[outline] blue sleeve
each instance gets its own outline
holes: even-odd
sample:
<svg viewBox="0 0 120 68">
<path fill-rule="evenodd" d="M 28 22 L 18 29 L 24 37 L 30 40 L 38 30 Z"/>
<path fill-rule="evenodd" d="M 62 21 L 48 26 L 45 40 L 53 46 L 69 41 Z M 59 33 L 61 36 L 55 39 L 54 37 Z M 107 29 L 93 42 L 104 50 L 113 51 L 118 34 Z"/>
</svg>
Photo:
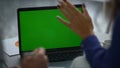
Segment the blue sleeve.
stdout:
<svg viewBox="0 0 120 68">
<path fill-rule="evenodd" d="M 113 32 L 112 41 L 110 48 L 107 50 L 106 50 L 103 48 L 101 46 L 96 36 L 94 35 L 90 36 L 83 41 L 83 48 L 85 51 L 87 60 L 88 60 L 91 65 L 92 68 L 120 68 L 120 14 L 118 14 L 117 18 L 116 18 Z"/>
<path fill-rule="evenodd" d="M 100 67 L 101 65 L 102 59 L 104 56 L 104 54 L 106 50 L 102 47 L 101 46 L 96 36 L 94 35 L 92 35 L 90 36 L 83 41 L 83 48 L 85 51 L 86 57 L 90 64 L 92 68 L 102 68 Z"/>
</svg>

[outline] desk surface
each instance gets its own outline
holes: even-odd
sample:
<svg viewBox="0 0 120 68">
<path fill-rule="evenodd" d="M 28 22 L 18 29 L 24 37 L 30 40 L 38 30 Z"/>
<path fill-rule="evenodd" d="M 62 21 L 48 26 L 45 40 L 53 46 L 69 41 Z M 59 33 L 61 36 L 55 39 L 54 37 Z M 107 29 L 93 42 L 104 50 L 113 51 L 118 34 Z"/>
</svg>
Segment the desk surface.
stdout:
<svg viewBox="0 0 120 68">
<path fill-rule="evenodd" d="M 5 61 L 8 66 L 8 67 L 12 67 L 18 65 L 19 65 L 20 61 L 20 55 L 10 56 L 9 56 L 5 53 L 4 52 Z M 54 62 L 50 63 L 49 67 L 52 68 L 58 68 L 56 67 L 61 68 L 70 68 L 70 66 L 72 62 L 73 61 L 64 61 L 60 62 Z"/>
<path fill-rule="evenodd" d="M 10 67 L 15 66 L 19 64 L 20 62 L 20 55 L 10 56 L 12 57 L 8 56 L 5 52 L 4 55 L 5 61 L 9 68 Z M 72 62 L 73 61 L 65 61 L 61 62 L 54 62 L 50 63 L 49 67 L 55 67 L 58 68 L 56 67 L 66 68 L 70 68 L 70 66 Z M 96 33 L 97 36 L 101 43 L 102 42 L 106 40 L 110 39 L 110 35 L 108 34 L 104 34 Z"/>
</svg>

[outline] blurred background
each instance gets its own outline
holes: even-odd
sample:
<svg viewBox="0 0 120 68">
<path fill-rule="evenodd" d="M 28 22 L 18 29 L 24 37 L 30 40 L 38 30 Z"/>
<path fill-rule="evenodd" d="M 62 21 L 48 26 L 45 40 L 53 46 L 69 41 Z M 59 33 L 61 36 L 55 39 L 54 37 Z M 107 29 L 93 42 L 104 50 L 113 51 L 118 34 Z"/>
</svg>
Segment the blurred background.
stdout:
<svg viewBox="0 0 120 68">
<path fill-rule="evenodd" d="M 48 6 L 54 6 L 58 5 L 58 0 L 0 0 L 0 23 L 1 21 L 0 27 L 2 27 L 4 29 L 3 36 L 4 34 L 3 39 L 4 39 L 13 37 L 18 36 L 17 17 L 17 10 L 18 8 L 29 7 L 33 7 Z M 105 3 L 108 1 L 104 0 L 69 0 L 75 4 L 83 4 L 83 3 L 85 4 L 88 11 L 93 21 L 94 26 L 95 28 L 95 32 L 106 33 L 107 29 L 108 24 L 109 25 L 108 23 L 112 21 L 107 18 L 109 17 L 105 17 L 104 8 L 105 10 Z M 108 13 L 112 12 L 110 11 L 111 12 L 106 12 Z"/>
<path fill-rule="evenodd" d="M 2 32 L 3 33 L 2 38 L 3 40 L 7 39 L 6 45 L 4 45 L 5 47 L 5 49 L 4 49 L 6 53 L 9 52 L 13 54 L 15 51 L 18 55 L 19 53 L 19 48 L 12 45 L 14 44 L 12 43 L 16 41 L 16 37 L 18 37 L 18 28 L 17 13 L 17 9 L 20 8 L 29 7 L 33 7 L 50 6 L 54 6 L 58 5 L 58 0 L 0 0 L 0 28 L 1 30 L 1 27 L 3 32 L 0 31 L 0 36 Z M 105 3 L 109 3 L 109 1 L 107 0 L 69 0 L 74 4 L 83 4 L 83 3 L 85 4 L 88 11 L 92 19 L 94 26 L 94 30 L 100 41 L 101 42 L 105 44 L 103 45 L 109 45 L 108 43 L 110 43 L 109 41 L 105 41 L 106 38 L 107 40 L 111 36 L 107 34 L 111 34 L 112 28 L 112 21 L 113 23 L 112 19 L 110 19 L 111 10 L 109 6 Z M 7 62 L 8 66 L 12 66 L 16 65 L 18 61 L 17 61 L 19 57 L 19 54 L 16 58 L 16 56 L 9 57 L 11 56 L 5 56 L 6 64 Z M 9 42 L 9 38 L 13 38 L 13 42 L 11 42 Z M 108 12 L 105 12 L 106 6 L 108 6 Z M 70 66 L 70 64 L 66 64 L 69 66 Z M 107 43 L 104 43 L 104 41 L 107 42 Z M 14 37 L 15 37 L 15 41 L 14 41 Z M 105 47 L 108 48 L 108 47 L 109 46 Z M 56 65 L 56 64 L 57 63 L 53 64 Z M 64 66 L 64 63 L 63 64 Z"/>
</svg>

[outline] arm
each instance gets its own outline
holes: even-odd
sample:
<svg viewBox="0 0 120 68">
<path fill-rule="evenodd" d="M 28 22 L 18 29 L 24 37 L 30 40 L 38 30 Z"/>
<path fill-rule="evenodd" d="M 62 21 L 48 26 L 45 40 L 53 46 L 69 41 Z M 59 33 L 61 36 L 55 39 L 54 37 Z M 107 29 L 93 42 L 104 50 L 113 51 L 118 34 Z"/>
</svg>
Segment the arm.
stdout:
<svg viewBox="0 0 120 68">
<path fill-rule="evenodd" d="M 66 21 L 64 20 L 60 17 L 57 18 L 61 21 L 61 22 L 67 26 L 77 34 L 84 40 L 83 43 L 83 47 L 86 53 L 86 56 L 92 67 L 93 68 L 120 68 L 120 67 L 116 67 L 119 66 L 120 66 L 120 40 L 119 42 L 120 38 L 120 19 L 119 21 L 120 14 L 117 20 L 116 21 L 116 25 L 114 31 L 112 44 L 110 48 L 108 49 L 110 50 L 106 50 L 100 46 L 100 42 L 99 44 L 98 40 L 95 35 L 94 35 L 92 22 L 90 17 L 85 8 L 84 6 L 83 9 L 83 13 L 80 13 L 75 6 L 74 6 L 67 0 L 63 0 L 65 1 L 60 1 L 59 5 L 60 3 L 59 7 L 58 7 L 65 17 L 68 18 L 69 21 Z"/>
<path fill-rule="evenodd" d="M 103 67 L 104 68 L 120 68 L 120 13 L 119 11 L 117 18 L 116 16 L 115 20 L 114 24 L 115 22 L 113 33 L 111 46 L 106 52 L 103 59 L 104 60 L 102 65 Z"/>
<path fill-rule="evenodd" d="M 100 67 L 101 65 L 102 59 L 106 50 L 103 48 L 101 46 L 96 36 L 94 35 L 92 35 L 88 37 L 83 41 L 83 48 L 85 51 L 86 57 L 89 62 L 91 66 L 91 67 L 95 68 L 95 67 L 99 68 L 98 67 L 102 68 Z"/>
<path fill-rule="evenodd" d="M 93 68 L 120 68 L 120 13 L 116 19 L 115 23 L 114 30 L 113 34 L 111 47 L 107 50 L 106 50 L 100 46 L 100 42 L 99 44 L 97 37 L 96 39 L 96 36 L 92 35 L 94 36 L 90 36 L 83 41 L 83 47 L 85 51 L 86 55 L 87 58 Z"/>
</svg>

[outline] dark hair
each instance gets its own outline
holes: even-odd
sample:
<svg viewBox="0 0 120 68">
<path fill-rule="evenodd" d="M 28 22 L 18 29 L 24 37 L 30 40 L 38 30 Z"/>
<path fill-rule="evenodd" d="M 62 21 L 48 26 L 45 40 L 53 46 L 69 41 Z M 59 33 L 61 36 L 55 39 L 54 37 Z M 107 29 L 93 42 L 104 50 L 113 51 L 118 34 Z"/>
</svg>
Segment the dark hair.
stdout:
<svg viewBox="0 0 120 68">
<path fill-rule="evenodd" d="M 120 0 L 112 0 L 113 2 L 113 6 L 114 4 L 113 8 L 114 6 L 113 13 L 114 18 L 120 10 Z"/>
</svg>

